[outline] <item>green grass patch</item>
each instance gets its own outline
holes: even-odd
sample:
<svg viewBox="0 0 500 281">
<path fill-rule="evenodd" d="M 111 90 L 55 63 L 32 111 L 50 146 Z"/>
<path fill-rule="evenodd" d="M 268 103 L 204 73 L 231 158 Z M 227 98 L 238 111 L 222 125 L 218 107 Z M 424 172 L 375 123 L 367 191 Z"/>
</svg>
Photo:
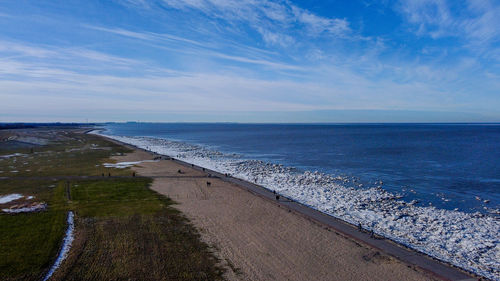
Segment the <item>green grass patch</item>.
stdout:
<svg viewBox="0 0 500 281">
<path fill-rule="evenodd" d="M 83 181 L 73 184 L 71 188 L 71 193 L 72 205 L 79 216 L 90 217 L 121 216 L 128 216 L 136 214 L 153 214 L 159 211 L 167 205 L 169 200 L 161 197 L 149 189 L 151 179 L 147 178 L 113 179 L 99 181 Z"/>
<path fill-rule="evenodd" d="M 198 232 L 174 208 L 164 207 L 154 214 L 143 214 L 137 213 L 129 216 L 92 218 L 79 216 L 77 223 L 77 228 L 84 233 L 79 237 L 85 237 L 80 248 L 74 250 L 65 268 L 61 268 L 57 276 L 57 280 L 221 280 L 223 272 L 217 265 L 218 261 L 211 253 L 209 247 L 201 241 Z"/>
<path fill-rule="evenodd" d="M 48 203 L 48 210 L 39 213 L 19 214 L 0 214 L 0 280 L 40 280 L 52 264 L 58 253 L 66 227 L 66 217 L 69 210 L 75 211 L 76 233 L 72 248 L 66 260 L 50 280 L 221 280 L 223 272 L 207 244 L 202 242 L 197 231 L 181 213 L 172 207 L 174 202 L 150 189 L 151 178 L 113 178 L 57 180 L 51 178 L 62 176 L 99 176 L 110 173 L 114 176 L 131 175 L 131 169 L 103 168 L 102 163 L 113 162 L 109 157 L 131 151 L 126 148 L 97 136 L 82 134 L 72 130 L 48 130 L 32 132 L 35 137 L 47 137 L 52 141 L 46 145 L 29 147 L 23 144 L 13 143 L 0 147 L 0 155 L 19 153 L 24 155 L 0 159 L 0 179 L 0 195 L 18 193 L 28 196 L 35 196 L 34 201 Z"/>
<path fill-rule="evenodd" d="M 153 280 L 221 280 L 223 272 L 208 246 L 202 242 L 197 231 L 181 213 L 172 207 L 173 201 L 149 189 L 150 179 L 140 178 L 136 179 L 119 179 L 100 181 L 81 181 L 71 187 L 73 209 L 77 210 L 77 227 L 85 238 L 80 249 L 73 252 L 73 261 L 68 263 L 56 277 L 61 280 L 115 280 L 130 279 Z"/>
<path fill-rule="evenodd" d="M 49 205 L 48 210 L 40 213 L 18 214 L 0 214 L 0 280 L 39 280 L 42 274 L 56 256 L 64 233 L 66 217 L 66 210 L 64 202 L 64 189 L 61 183 L 52 193 L 52 201 L 53 205 Z"/>
<path fill-rule="evenodd" d="M 92 135 L 84 135 L 73 133 L 66 135 L 64 141 L 57 140 L 47 145 L 41 146 L 34 146 L 33 150 L 25 148 L 12 148 L 1 150 L 0 155 L 6 155 L 18 153 L 23 155 L 6 158 L 0 158 L 0 177 L 32 177 L 37 176 L 41 177 L 70 175 L 73 176 L 94 176 L 111 173 L 113 175 L 130 175 L 130 170 L 126 169 L 106 168 L 101 165 L 105 162 L 112 162 L 109 158 L 110 156 L 130 152 L 127 148 L 105 140 L 100 137 Z"/>
</svg>

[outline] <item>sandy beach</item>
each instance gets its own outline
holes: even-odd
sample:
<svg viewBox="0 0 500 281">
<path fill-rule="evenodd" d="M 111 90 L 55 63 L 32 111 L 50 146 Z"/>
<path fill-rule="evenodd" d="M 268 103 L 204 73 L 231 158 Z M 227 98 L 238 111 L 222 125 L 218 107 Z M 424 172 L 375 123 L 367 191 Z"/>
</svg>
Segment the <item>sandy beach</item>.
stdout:
<svg viewBox="0 0 500 281">
<path fill-rule="evenodd" d="M 255 195 L 234 184 L 215 178 L 207 178 L 205 173 L 168 160 L 163 160 L 156 162 L 145 162 L 138 164 L 133 168 L 139 175 L 155 177 L 152 189 L 171 198 L 179 203 L 176 207 L 188 217 L 200 231 L 203 239 L 214 247 L 216 253 L 228 270 L 226 276 L 230 280 L 438 280 L 436 276 L 419 268 L 400 261 L 369 246 L 354 240 L 322 225 L 312 221 L 281 206 L 277 203 Z M 127 155 L 114 157 L 117 162 L 151 160 L 155 156 L 142 150 L 137 150 Z"/>
</svg>

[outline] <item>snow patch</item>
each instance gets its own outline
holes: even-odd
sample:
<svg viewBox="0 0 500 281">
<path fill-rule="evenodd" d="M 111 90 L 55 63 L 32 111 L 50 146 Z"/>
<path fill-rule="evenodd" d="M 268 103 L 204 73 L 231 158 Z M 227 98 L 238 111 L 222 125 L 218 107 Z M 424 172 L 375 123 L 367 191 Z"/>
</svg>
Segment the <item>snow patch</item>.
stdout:
<svg viewBox="0 0 500 281">
<path fill-rule="evenodd" d="M 119 168 L 119 169 L 131 167 L 137 164 L 139 164 L 145 162 L 159 162 L 156 160 L 141 160 L 143 161 L 127 162 L 109 163 L 103 163 L 103 166 L 107 168 Z"/>
<path fill-rule="evenodd" d="M 47 205 L 46 203 L 36 203 L 28 206 L 21 207 L 13 206 L 10 208 L 8 208 L 2 209 L 3 212 L 8 213 L 20 213 L 37 212 L 46 209 Z"/>
<path fill-rule="evenodd" d="M 4 204 L 12 201 L 17 200 L 24 197 L 23 195 L 19 194 L 7 194 L 9 195 L 0 196 L 0 204 Z"/>
<path fill-rule="evenodd" d="M 53 274 L 60 266 L 65 258 L 66 258 L 69 251 L 71 247 L 71 245 L 74 239 L 74 215 L 72 211 L 70 211 L 67 217 L 67 221 L 68 227 L 66 231 L 61 250 L 56 260 L 43 280 L 44 281 L 48 280 Z"/>
<path fill-rule="evenodd" d="M 0 158 L 8 158 L 20 156 L 24 156 L 27 154 L 15 153 L 14 154 L 4 155 L 0 155 Z"/>
</svg>

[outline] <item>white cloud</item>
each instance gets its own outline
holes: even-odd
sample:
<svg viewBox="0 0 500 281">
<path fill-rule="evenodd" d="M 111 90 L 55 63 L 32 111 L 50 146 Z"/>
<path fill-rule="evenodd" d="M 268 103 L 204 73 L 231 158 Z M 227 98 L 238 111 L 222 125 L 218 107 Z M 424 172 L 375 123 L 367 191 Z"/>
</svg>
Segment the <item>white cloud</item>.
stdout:
<svg viewBox="0 0 500 281">
<path fill-rule="evenodd" d="M 332 19 L 318 16 L 306 10 L 300 8 L 296 6 L 291 6 L 294 15 L 297 21 L 305 25 L 307 31 L 311 34 L 317 35 L 323 32 L 327 32 L 339 36 L 343 36 L 346 34 L 350 33 L 349 22 L 344 19 Z"/>
<path fill-rule="evenodd" d="M 443 87 L 457 78 L 450 74 L 442 76 L 450 70 L 410 66 L 391 69 L 387 65 L 382 71 L 402 72 L 400 81 L 389 79 L 373 80 L 352 71 L 349 66 L 339 66 L 325 65 L 310 73 L 316 81 L 297 81 L 282 79 L 267 80 L 247 77 L 238 73 L 225 74 L 211 73 L 181 72 L 164 69 L 152 72 L 146 70 L 138 75 L 123 77 L 115 75 L 87 74 L 72 70 L 58 69 L 57 65 L 45 66 L 35 63 L 4 60 L 1 67 L 0 92 L 3 114 L 13 114 L 20 111 L 31 110 L 44 113 L 57 112 L 57 107 L 62 105 L 75 111 L 84 110 L 89 106 L 104 116 L 107 111 L 115 112 L 133 110 L 138 112 L 157 111 L 164 109 L 170 111 L 204 111 L 208 112 L 229 111 L 287 111 L 333 109 L 424 109 L 428 110 L 448 108 L 452 109 L 461 103 L 454 100 L 454 96 L 461 93 Z"/>
<path fill-rule="evenodd" d="M 89 61 L 94 62 L 106 62 L 108 66 L 128 66 L 141 64 L 136 60 L 116 56 L 88 49 L 75 47 L 34 46 L 7 41 L 0 41 L 0 54 L 3 58 L 3 60 L 14 57 L 21 59 L 34 59 L 32 58 L 43 60 L 58 60 L 61 66 L 66 62 L 70 65 L 75 66 L 74 64 L 77 62 L 89 64 Z M 3 65 L 4 70 L 6 65 Z"/>
<path fill-rule="evenodd" d="M 429 35 L 434 38 L 445 36 L 450 36 L 455 23 L 451 16 L 446 0 L 402 0 L 400 4 L 401 5 L 401 9 L 406 16 L 409 22 L 417 26 L 416 32 L 420 35 Z"/>
<path fill-rule="evenodd" d="M 282 2 L 276 2 L 265 0 L 192 0 L 188 1 L 172 0 L 162 0 L 165 4 L 172 8 L 184 10 L 190 9 L 199 11 L 210 17 L 223 19 L 227 21 L 236 21 L 245 22 L 261 33 L 265 41 L 272 44 L 275 43 L 282 45 L 283 40 L 269 35 L 289 32 L 291 27 L 297 27 L 304 28 L 303 35 L 308 36 L 317 36 L 324 33 L 336 36 L 346 36 L 351 32 L 348 21 L 344 19 L 330 18 L 323 17 L 316 15 L 309 11 L 301 8 L 286 1 Z M 300 30 L 293 30 L 294 32 L 301 31 Z M 261 31 L 266 29 L 266 33 Z"/>
<path fill-rule="evenodd" d="M 107 50 L 128 44 L 133 48 L 122 48 L 117 54 L 131 55 L 130 50 L 140 50 L 137 56 L 150 59 L 133 59 L 76 46 L 67 48 L 0 41 L 0 95 L 2 114 L 21 112 L 26 109 L 41 112 L 56 112 L 63 106 L 76 112 L 92 108 L 101 113 L 127 111 L 147 112 L 153 110 L 161 116 L 162 110 L 223 112 L 228 111 L 286 111 L 332 109 L 347 109 L 460 110 L 476 107 L 480 111 L 495 110 L 499 102 L 493 100 L 492 90 L 498 89 L 497 74 L 483 77 L 484 72 L 473 58 L 450 64 L 412 62 L 397 55 L 380 59 L 380 53 L 391 47 L 390 38 L 366 41 L 345 51 L 335 49 L 336 44 L 325 46 L 331 39 L 354 35 L 347 20 L 321 17 L 287 2 L 274 2 L 262 0 L 222 0 L 167 1 L 170 8 L 187 17 L 202 14 L 230 21 L 230 25 L 249 26 L 259 33 L 265 43 L 241 36 L 226 36 L 225 31 L 216 30 L 207 35 L 202 32 L 189 33 L 199 27 L 181 27 L 178 33 L 168 28 L 172 21 L 154 27 L 162 33 L 104 26 L 82 25 L 104 38 L 113 37 L 108 41 L 104 40 L 95 46 Z M 463 19 L 452 12 L 447 1 L 406 0 L 409 5 L 404 12 L 418 34 L 432 37 L 459 36 L 490 44 L 496 40 L 495 31 L 486 24 L 494 21 L 485 2 L 470 2 L 469 15 Z M 150 1 L 127 1 L 152 9 Z M 325 36 L 318 45 L 311 39 L 316 36 Z M 194 22 L 203 22 L 206 18 L 189 18 Z M 500 52 L 489 52 L 491 56 L 500 57 Z M 459 35 L 452 33 L 460 27 Z M 477 103 L 476 94 L 483 99 Z M 294 47 L 300 50 L 293 54 Z M 146 16 L 156 15 L 152 12 Z"/>
<path fill-rule="evenodd" d="M 253 59 L 244 57 L 234 56 L 224 54 L 215 52 L 211 53 L 213 57 L 225 59 L 234 61 L 247 63 L 269 67 L 276 69 L 286 70 L 307 71 L 310 69 L 306 69 L 308 68 L 283 63 L 275 62 L 269 60 Z"/>
<path fill-rule="evenodd" d="M 401 0 L 398 7 L 410 24 L 414 25 L 416 29 L 414 31 L 421 36 L 429 36 L 433 38 L 452 37 L 460 38 L 465 46 L 481 53 L 496 52 L 494 44 L 500 42 L 500 16 L 500 3 L 487 0 L 462 0 L 458 1 L 436 0 Z"/>
<path fill-rule="evenodd" d="M 240 62 L 263 66 L 283 70 L 302 70 L 302 68 L 293 65 L 274 61 L 267 56 L 272 52 L 264 50 L 239 45 L 235 47 L 243 50 L 240 53 L 253 54 L 253 57 L 247 57 L 231 55 L 216 50 L 225 47 L 233 50 L 235 46 L 233 42 L 228 43 L 230 46 L 224 46 L 225 42 L 219 42 L 217 46 L 206 42 L 201 42 L 163 33 L 162 34 L 150 32 L 139 32 L 116 28 L 106 28 L 102 27 L 85 25 L 85 27 L 92 29 L 137 39 L 150 41 L 154 43 L 152 46 L 159 48 L 166 48 L 173 51 L 200 56 L 204 55 L 215 59 L 219 58 L 236 62 Z M 259 30 L 267 40 L 274 42 L 272 43 L 283 45 L 283 46 L 293 44 L 294 40 L 290 37 L 282 34 L 273 33 L 263 29 Z M 181 42 L 193 46 L 197 46 L 196 50 L 191 50 L 188 48 L 183 48 L 171 49 L 164 44 L 165 40 Z M 266 59 L 258 58 L 260 56 Z"/>
<path fill-rule="evenodd" d="M 41 58 L 55 55 L 56 53 L 53 51 L 42 48 L 31 46 L 24 44 L 17 43 L 5 41 L 0 41 L 0 53 L 3 53 L 5 55 L 17 55 L 26 56 L 37 57 Z"/>
<path fill-rule="evenodd" d="M 496 5 L 488 1 L 474 1 L 470 0 L 468 8 L 473 15 L 471 18 L 463 20 L 461 25 L 464 29 L 465 34 L 472 40 L 479 40 L 480 43 L 492 42 L 493 41 L 500 42 L 500 29 L 498 28 L 500 25 L 500 5 L 497 1 Z"/>
<path fill-rule="evenodd" d="M 295 42 L 294 38 L 288 35 L 280 33 L 274 32 L 272 32 L 266 29 L 259 27 L 258 26 L 257 30 L 261 35 L 264 41 L 272 45 L 278 45 L 283 47 L 287 47 L 295 43 Z"/>
<path fill-rule="evenodd" d="M 139 32 L 118 28 L 107 28 L 98 26 L 90 25 L 82 25 L 87 28 L 96 30 L 115 34 L 133 38 L 143 40 L 156 41 L 160 40 L 175 41 L 201 46 L 206 46 L 206 43 L 195 41 L 197 40 L 191 40 L 186 38 L 164 33 L 144 32 Z"/>
</svg>

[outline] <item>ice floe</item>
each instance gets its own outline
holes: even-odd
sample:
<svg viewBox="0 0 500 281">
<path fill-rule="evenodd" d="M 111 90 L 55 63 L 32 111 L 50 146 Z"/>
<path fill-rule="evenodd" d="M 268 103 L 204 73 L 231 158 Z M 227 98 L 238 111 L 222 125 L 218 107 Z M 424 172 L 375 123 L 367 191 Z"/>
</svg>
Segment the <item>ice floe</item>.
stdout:
<svg viewBox="0 0 500 281">
<path fill-rule="evenodd" d="M 495 280 L 500 280 L 500 218 L 493 214 L 467 213 L 456 210 L 439 209 L 433 206 L 419 206 L 414 202 L 401 201 L 401 195 L 389 192 L 380 187 L 363 187 L 348 185 L 349 179 L 317 172 L 301 171 L 281 165 L 268 163 L 262 161 L 244 159 L 233 154 L 225 154 L 198 146 L 180 142 L 154 138 L 113 136 L 105 136 L 158 153 L 178 158 L 190 163 L 232 175 L 239 178 L 256 183 L 318 210 L 356 225 L 360 223 L 364 228 L 434 257 Z M 134 162 L 124 162 L 128 165 L 137 164 Z"/>
<path fill-rule="evenodd" d="M 74 215 L 72 211 L 70 211 L 69 213 L 68 211 L 67 222 L 68 226 L 65 235 L 61 249 L 58 256 L 56 260 L 46 275 L 43 279 L 43 281 L 45 281 L 51 278 L 51 277 L 54 273 L 60 266 L 64 260 L 66 258 L 71 247 L 71 245 L 74 239 Z"/>
</svg>

